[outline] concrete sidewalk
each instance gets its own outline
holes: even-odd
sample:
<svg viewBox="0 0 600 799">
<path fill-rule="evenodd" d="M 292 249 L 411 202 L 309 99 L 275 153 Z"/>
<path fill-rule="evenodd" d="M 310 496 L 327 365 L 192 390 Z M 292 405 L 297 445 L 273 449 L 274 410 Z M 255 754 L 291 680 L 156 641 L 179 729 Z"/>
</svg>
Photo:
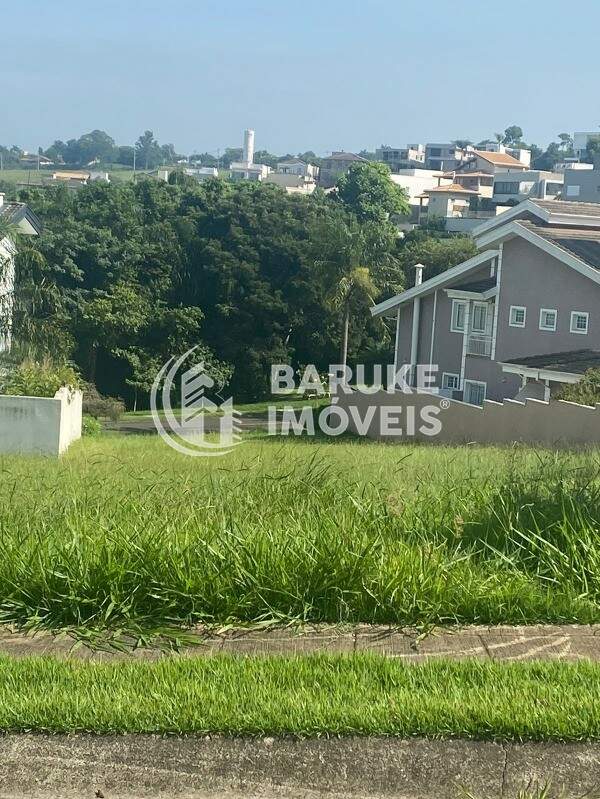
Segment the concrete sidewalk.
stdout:
<svg viewBox="0 0 600 799">
<path fill-rule="evenodd" d="M 221 653 L 244 655 L 272 654 L 277 655 L 308 654 L 319 652 L 343 653 L 360 652 L 374 652 L 416 663 L 440 656 L 454 659 L 475 658 L 512 661 L 541 659 L 575 661 L 586 659 L 600 662 L 600 625 L 530 626 L 474 626 L 459 628 L 441 628 L 424 635 L 415 630 L 366 625 L 349 626 L 313 625 L 300 628 L 274 628 L 259 631 L 243 629 L 231 630 L 221 633 L 198 629 L 194 631 L 197 644 L 180 650 L 186 656 L 203 656 Z M 55 637 L 47 633 L 27 636 L 5 630 L 0 632 L 0 653 L 18 657 L 44 654 L 97 660 L 126 658 L 155 659 L 165 655 L 159 647 L 139 649 L 130 654 L 113 651 L 99 651 L 80 644 L 74 648 L 74 639 L 64 636 Z"/>
<path fill-rule="evenodd" d="M 464 788 L 478 799 L 508 799 L 530 783 L 552 781 L 554 797 L 564 788 L 564 797 L 598 796 L 594 792 L 600 785 L 600 744 L 502 744 L 487 742 L 376 738 L 311 739 L 163 738 L 157 736 L 7 735 L 0 739 L 0 797 L 72 798 L 177 797 L 181 799 L 250 799 L 254 797 L 285 799 L 334 799 L 395 797 L 405 799 L 465 799 Z"/>
</svg>

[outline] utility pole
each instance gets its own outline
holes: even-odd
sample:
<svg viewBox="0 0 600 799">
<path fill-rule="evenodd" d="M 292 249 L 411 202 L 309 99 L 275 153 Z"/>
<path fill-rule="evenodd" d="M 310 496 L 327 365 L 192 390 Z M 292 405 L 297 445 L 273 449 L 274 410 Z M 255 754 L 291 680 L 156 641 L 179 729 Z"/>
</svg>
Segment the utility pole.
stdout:
<svg viewBox="0 0 600 799">
<path fill-rule="evenodd" d="M 133 152 L 133 169 L 134 175 L 135 177 L 136 165 L 136 150 L 135 145 L 134 143 Z"/>
</svg>

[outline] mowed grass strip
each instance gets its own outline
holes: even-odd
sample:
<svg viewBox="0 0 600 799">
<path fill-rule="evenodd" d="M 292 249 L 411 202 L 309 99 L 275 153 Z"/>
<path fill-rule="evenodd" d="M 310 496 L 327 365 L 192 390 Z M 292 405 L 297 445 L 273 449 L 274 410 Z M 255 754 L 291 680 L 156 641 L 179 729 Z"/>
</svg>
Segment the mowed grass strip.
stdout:
<svg viewBox="0 0 600 799">
<path fill-rule="evenodd" d="M 359 622 L 418 625 L 464 623 L 600 622 L 600 481 L 597 451 L 575 454 L 519 449 L 389 445 L 358 440 L 322 441 L 252 437 L 224 458 L 188 458 L 171 451 L 159 438 L 108 436 L 76 443 L 62 459 L 5 457 L 0 459 L 0 621 L 24 627 L 148 630 L 206 623 L 251 623 L 268 621 Z"/>
<path fill-rule="evenodd" d="M 171 658 L 157 662 L 97 663 L 42 658 L 0 659 L 0 730 L 67 732 L 72 731 L 119 732 L 322 735 L 339 734 L 489 738 L 506 739 L 596 739 L 600 737 L 600 668 L 594 664 L 457 662 L 439 661 L 413 666 L 376 654 L 346 656 L 254 657 L 217 656 L 209 659 Z"/>
</svg>

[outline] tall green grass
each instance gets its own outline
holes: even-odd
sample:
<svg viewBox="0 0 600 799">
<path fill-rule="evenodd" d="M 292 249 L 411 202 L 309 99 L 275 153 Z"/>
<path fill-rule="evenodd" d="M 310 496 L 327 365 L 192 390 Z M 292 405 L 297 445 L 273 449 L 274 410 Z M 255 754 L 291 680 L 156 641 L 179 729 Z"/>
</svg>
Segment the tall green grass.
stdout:
<svg viewBox="0 0 600 799">
<path fill-rule="evenodd" d="M 371 622 L 404 624 L 463 623 L 600 622 L 600 479 L 596 452 L 570 455 L 524 449 L 412 447 L 358 441 L 316 442 L 253 438 L 225 458 L 186 458 L 171 451 L 159 439 L 115 436 L 77 443 L 59 463 L 39 458 L 4 457 L 0 462 L 0 620 L 29 627 L 155 628 L 173 625 L 281 620 Z"/>
<path fill-rule="evenodd" d="M 371 654 L 241 658 L 232 656 L 205 658 L 165 658 L 156 662 L 132 661 L 113 663 L 71 661 L 42 657 L 22 659 L 0 658 L 0 730 L 175 733 L 276 734 L 322 735 L 337 734 L 455 737 L 490 739 L 579 740 L 600 738 L 600 669 L 597 664 L 460 662 L 437 660 L 420 665 L 407 665 L 399 660 Z"/>
</svg>

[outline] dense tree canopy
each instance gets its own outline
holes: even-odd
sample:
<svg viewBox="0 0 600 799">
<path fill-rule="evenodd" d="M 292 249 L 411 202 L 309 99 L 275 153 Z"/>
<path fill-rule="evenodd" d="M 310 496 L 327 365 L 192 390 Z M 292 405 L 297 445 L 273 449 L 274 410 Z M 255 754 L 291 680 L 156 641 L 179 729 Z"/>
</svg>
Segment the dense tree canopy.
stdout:
<svg viewBox="0 0 600 799">
<path fill-rule="evenodd" d="M 358 267 L 367 268 L 377 292 L 383 296 L 401 288 L 403 277 L 396 258 L 397 236 L 391 225 L 362 221 L 341 204 L 318 191 L 311 197 L 287 195 L 276 186 L 209 180 L 202 184 L 169 185 L 145 179 L 137 184 L 92 184 L 72 194 L 62 187 L 23 191 L 22 196 L 44 220 L 44 234 L 33 244 L 43 260 L 18 259 L 18 304 L 14 336 L 38 350 L 73 359 L 85 378 L 96 382 L 101 392 L 123 396 L 131 406 L 136 395 L 144 402 L 156 368 L 169 358 L 199 343 L 199 355 L 222 380 L 230 379 L 230 388 L 236 398 L 253 398 L 267 393 L 271 362 L 316 363 L 320 368 L 339 359 L 342 332 L 341 317 L 345 312 L 330 301 L 336 285 Z M 384 341 L 387 332 L 367 312 L 353 315 L 348 342 L 349 361 Z"/>
<path fill-rule="evenodd" d="M 409 287 L 414 284 L 415 276 L 413 266 L 419 263 L 426 266 L 423 279 L 429 279 L 454 266 L 474 256 L 478 252 L 472 237 L 453 234 L 446 234 L 443 229 L 436 229 L 432 227 L 428 229 L 417 229 L 406 234 L 399 244 L 398 255 L 398 261 L 404 272 L 404 285 Z"/>
<path fill-rule="evenodd" d="M 379 162 L 359 162 L 352 165 L 346 174 L 342 175 L 336 183 L 337 195 L 342 203 L 362 221 L 385 222 L 392 214 L 403 215 L 410 213 L 407 195 L 403 188 L 394 183 L 390 179 L 390 171 L 388 166 Z"/>
</svg>

